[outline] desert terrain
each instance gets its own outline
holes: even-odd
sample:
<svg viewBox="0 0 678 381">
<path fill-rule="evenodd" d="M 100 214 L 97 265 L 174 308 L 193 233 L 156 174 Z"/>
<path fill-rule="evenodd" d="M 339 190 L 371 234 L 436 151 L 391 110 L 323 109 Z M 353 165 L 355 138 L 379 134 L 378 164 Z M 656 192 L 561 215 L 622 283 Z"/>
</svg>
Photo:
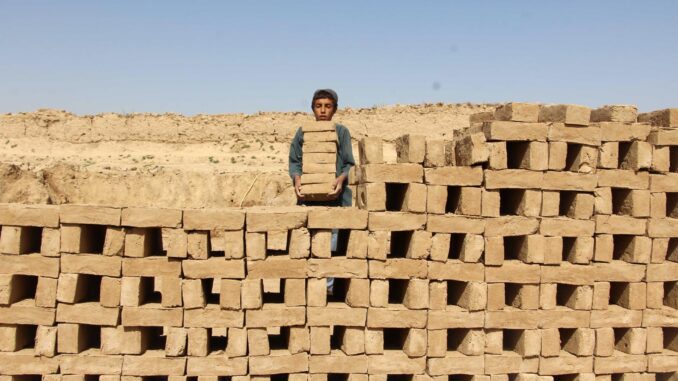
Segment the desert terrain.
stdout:
<svg viewBox="0 0 678 381">
<path fill-rule="evenodd" d="M 290 141 L 297 127 L 304 121 L 311 120 L 311 114 L 299 112 L 262 112 L 250 115 L 234 114 L 183 116 L 178 114 L 104 114 L 79 116 L 65 111 L 46 109 L 28 113 L 0 114 L 0 203 L 63 204 L 67 203 L 121 206 L 204 208 L 262 205 L 289 205 L 295 202 L 287 171 L 287 158 Z M 354 156 L 358 161 L 357 140 L 365 136 L 377 136 L 386 140 L 386 159 L 395 161 L 395 149 L 391 143 L 399 135 L 412 133 L 441 138 L 451 137 L 452 131 L 469 125 L 469 115 L 495 109 L 495 104 L 426 104 L 339 110 L 334 120 L 347 126 L 351 131 L 354 144 Z"/>
</svg>

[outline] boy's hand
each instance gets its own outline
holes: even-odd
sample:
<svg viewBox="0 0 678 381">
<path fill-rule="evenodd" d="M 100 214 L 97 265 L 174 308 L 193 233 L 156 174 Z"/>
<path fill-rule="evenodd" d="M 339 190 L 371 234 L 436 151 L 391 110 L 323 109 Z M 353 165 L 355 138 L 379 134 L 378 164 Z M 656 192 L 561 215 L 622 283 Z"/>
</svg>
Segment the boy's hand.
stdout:
<svg viewBox="0 0 678 381">
<path fill-rule="evenodd" d="M 303 199 L 304 196 L 302 192 L 301 194 L 301 176 L 297 175 L 296 174 L 294 181 L 294 187 L 297 198 L 302 199 Z"/>
<path fill-rule="evenodd" d="M 333 185 L 333 191 L 328 194 L 328 195 L 333 197 L 336 198 L 341 192 L 343 188 L 343 184 L 346 177 L 342 174 L 334 180 Z"/>
</svg>

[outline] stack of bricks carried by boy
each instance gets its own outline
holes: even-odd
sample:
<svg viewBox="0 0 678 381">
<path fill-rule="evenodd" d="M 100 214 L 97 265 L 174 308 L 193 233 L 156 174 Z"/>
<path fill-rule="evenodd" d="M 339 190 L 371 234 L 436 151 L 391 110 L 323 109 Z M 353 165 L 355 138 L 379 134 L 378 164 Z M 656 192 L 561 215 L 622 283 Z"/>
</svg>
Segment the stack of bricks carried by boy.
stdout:
<svg viewBox="0 0 678 381">
<path fill-rule="evenodd" d="M 398 163 L 383 163 L 383 141 L 371 137 L 359 141 L 360 164 L 356 169 L 356 208 L 303 207 L 190 210 L 3 204 L 0 212 L 0 381 L 145 381 L 149 380 L 246 381 L 445 381 L 449 380 L 504 381 L 528 380 L 559 381 L 678 380 L 678 108 L 637 115 L 634 106 L 608 106 L 594 110 L 572 105 L 545 106 L 512 102 L 491 113 L 472 116 L 471 125 L 448 141 L 410 135 L 397 139 Z M 337 251 L 330 252 L 331 229 L 339 229 Z M 333 291 L 327 292 L 327 278 L 334 278 Z"/>
<path fill-rule="evenodd" d="M 328 194 L 334 190 L 334 182 L 336 175 L 337 135 L 334 123 L 327 121 L 305 123 L 302 127 L 301 126 L 304 138 L 304 143 L 302 147 L 303 155 L 301 183 L 302 185 L 301 190 L 306 200 L 315 201 L 327 201 L 332 199 Z"/>
</svg>

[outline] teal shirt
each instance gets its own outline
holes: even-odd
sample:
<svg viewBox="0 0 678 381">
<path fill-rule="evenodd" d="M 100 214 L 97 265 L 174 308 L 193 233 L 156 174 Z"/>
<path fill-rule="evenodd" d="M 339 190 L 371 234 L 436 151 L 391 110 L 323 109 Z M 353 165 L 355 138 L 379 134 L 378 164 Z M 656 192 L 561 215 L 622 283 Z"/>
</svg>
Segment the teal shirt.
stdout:
<svg viewBox="0 0 678 381">
<path fill-rule="evenodd" d="M 304 201 L 303 204 L 308 205 L 352 206 L 352 191 L 348 187 L 348 177 L 350 168 L 356 164 L 352 153 L 351 138 L 349 130 L 344 126 L 340 124 L 335 124 L 338 141 L 338 146 L 336 160 L 336 175 L 337 177 L 343 173 L 347 176 L 342 188 L 342 192 L 335 201 L 323 202 L 318 202 Z M 302 176 L 303 149 L 303 133 L 300 127 L 296 132 L 290 147 L 289 158 L 289 173 L 293 183 L 295 175 Z"/>
</svg>

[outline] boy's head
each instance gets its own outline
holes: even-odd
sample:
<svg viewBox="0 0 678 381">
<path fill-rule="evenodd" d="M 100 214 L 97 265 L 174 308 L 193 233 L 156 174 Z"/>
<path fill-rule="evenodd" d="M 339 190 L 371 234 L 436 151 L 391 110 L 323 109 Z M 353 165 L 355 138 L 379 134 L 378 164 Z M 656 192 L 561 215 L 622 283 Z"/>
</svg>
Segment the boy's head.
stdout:
<svg viewBox="0 0 678 381">
<path fill-rule="evenodd" d="M 312 108 L 316 121 L 330 121 L 337 109 L 338 105 L 338 97 L 335 91 L 328 89 L 321 89 L 314 92 L 312 103 Z"/>
</svg>

